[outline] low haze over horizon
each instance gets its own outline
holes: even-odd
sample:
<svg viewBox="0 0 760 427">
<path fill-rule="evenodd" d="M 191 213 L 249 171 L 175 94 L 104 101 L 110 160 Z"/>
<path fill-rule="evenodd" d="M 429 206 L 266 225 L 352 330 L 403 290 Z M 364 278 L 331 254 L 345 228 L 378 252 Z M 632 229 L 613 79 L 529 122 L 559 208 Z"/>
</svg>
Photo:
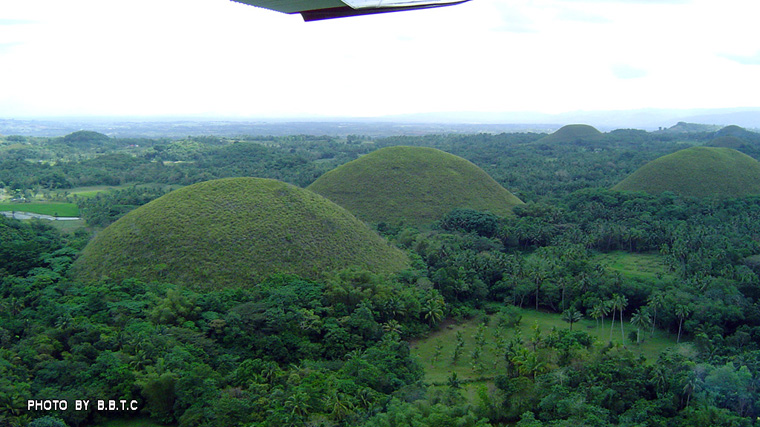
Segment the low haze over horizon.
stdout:
<svg viewBox="0 0 760 427">
<path fill-rule="evenodd" d="M 760 66 L 753 1 L 665 0 L 538 0 L 476 0 L 446 8 L 304 23 L 299 15 L 286 15 L 225 0 L 137 0 L 130 2 L 28 0 L 0 4 L 0 82 L 0 118 L 17 118 L 61 116 L 220 116 L 233 118 L 376 117 L 428 113 L 465 112 L 493 113 L 526 112 L 553 114 L 588 110 L 691 109 L 759 107 L 760 87 L 756 82 Z"/>
</svg>

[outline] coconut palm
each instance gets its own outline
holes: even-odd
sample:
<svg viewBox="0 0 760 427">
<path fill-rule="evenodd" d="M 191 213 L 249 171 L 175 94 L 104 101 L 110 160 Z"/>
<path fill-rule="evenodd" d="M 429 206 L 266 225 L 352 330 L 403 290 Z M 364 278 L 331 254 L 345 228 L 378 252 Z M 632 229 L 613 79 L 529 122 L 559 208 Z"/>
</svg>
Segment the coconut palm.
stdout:
<svg viewBox="0 0 760 427">
<path fill-rule="evenodd" d="M 612 338 L 612 334 L 614 327 L 614 320 L 615 310 L 619 310 L 620 312 L 621 333 L 621 337 L 624 342 L 624 334 L 623 309 L 627 306 L 628 302 L 626 297 L 622 295 L 618 294 L 613 294 L 611 301 L 611 307 L 613 314 L 613 323 L 611 327 L 610 342 Z"/>
<path fill-rule="evenodd" d="M 582 314 L 578 310 L 572 309 L 567 309 L 562 314 L 562 320 L 568 322 L 570 325 L 570 330 L 572 330 L 573 324 L 581 320 Z"/>
<path fill-rule="evenodd" d="M 438 323 L 442 319 L 444 315 L 444 311 L 445 303 L 442 297 L 438 296 L 439 297 L 432 297 L 425 302 L 422 309 L 423 311 L 425 320 L 427 320 L 429 324 L 434 325 Z"/>
<path fill-rule="evenodd" d="M 611 309 L 611 302 L 609 301 L 601 301 L 600 304 L 600 309 L 602 316 L 601 318 L 602 330 L 604 329 L 604 320 L 606 316 L 610 313 Z"/>
<path fill-rule="evenodd" d="M 664 307 L 665 302 L 663 294 L 658 292 L 649 296 L 648 305 L 652 311 L 651 336 L 653 336 L 656 324 L 657 310 Z"/>
<path fill-rule="evenodd" d="M 599 324 L 599 320 L 602 316 L 601 308 L 601 304 L 598 304 L 594 305 L 589 313 L 589 314 L 596 322 L 596 327 L 598 330 Z"/>
<path fill-rule="evenodd" d="M 627 307 L 628 303 L 628 301 L 626 297 L 621 295 L 618 300 L 616 305 L 620 311 L 621 334 L 621 341 L 625 342 L 624 333 L 623 310 Z"/>
<path fill-rule="evenodd" d="M 401 335 L 402 331 L 402 326 L 399 322 L 394 319 L 392 319 L 382 325 L 383 330 L 387 333 L 394 333 L 400 335 Z"/>
<path fill-rule="evenodd" d="M 643 309 L 640 309 L 635 312 L 631 318 L 631 322 L 637 329 L 637 339 L 636 343 L 639 344 L 640 342 L 640 331 L 642 327 L 648 326 L 651 322 L 651 318 L 647 310 Z"/>
<path fill-rule="evenodd" d="M 691 314 L 691 309 L 687 305 L 683 304 L 678 304 L 675 309 L 676 316 L 679 318 L 679 326 L 677 342 L 678 344 L 680 341 L 680 336 L 681 336 L 683 320 Z"/>
<path fill-rule="evenodd" d="M 612 337 L 614 329 L 615 313 L 616 308 L 615 302 L 617 298 L 620 295 L 616 294 L 613 294 L 612 299 L 605 302 L 605 305 L 611 310 L 612 314 L 611 326 L 610 333 L 610 339 L 609 337 L 610 342 L 612 341 Z"/>
<path fill-rule="evenodd" d="M 686 397 L 686 402 L 685 406 L 688 407 L 692 396 L 696 389 L 698 384 L 698 379 L 696 373 L 691 371 L 685 381 L 683 389 L 683 393 Z"/>
</svg>

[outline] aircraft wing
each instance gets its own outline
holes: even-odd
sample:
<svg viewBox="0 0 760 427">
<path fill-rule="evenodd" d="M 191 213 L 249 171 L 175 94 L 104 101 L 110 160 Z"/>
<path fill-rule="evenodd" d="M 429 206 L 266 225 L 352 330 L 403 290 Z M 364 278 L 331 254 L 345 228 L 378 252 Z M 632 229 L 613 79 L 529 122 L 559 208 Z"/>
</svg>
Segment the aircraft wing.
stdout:
<svg viewBox="0 0 760 427">
<path fill-rule="evenodd" d="M 470 0 L 233 0 L 238 2 L 290 14 L 300 13 L 305 21 L 311 21 L 361 15 L 381 13 L 446 6 L 463 3 Z"/>
</svg>

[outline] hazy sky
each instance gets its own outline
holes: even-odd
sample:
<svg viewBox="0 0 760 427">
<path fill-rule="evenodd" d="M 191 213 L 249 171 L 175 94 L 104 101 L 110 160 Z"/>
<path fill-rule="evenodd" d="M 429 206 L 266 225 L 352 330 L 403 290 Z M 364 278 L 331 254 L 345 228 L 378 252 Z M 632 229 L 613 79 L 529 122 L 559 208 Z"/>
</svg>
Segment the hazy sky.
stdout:
<svg viewBox="0 0 760 427">
<path fill-rule="evenodd" d="M 0 0 L 0 118 L 41 116 L 122 115 L 202 115 L 256 117 L 313 115 L 372 116 L 425 112 L 472 111 L 530 111 L 554 113 L 567 111 L 651 108 L 760 107 L 760 32 L 757 21 L 760 6 L 757 0 L 477 0 L 453 7 L 304 23 L 299 15 L 287 15 L 225 0 Z"/>
</svg>

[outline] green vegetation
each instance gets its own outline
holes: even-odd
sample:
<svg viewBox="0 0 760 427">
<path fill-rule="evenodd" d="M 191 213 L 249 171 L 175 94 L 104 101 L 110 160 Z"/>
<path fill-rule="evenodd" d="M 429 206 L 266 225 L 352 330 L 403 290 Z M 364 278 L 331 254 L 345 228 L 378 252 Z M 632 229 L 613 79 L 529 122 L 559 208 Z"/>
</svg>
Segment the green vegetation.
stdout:
<svg viewBox="0 0 760 427">
<path fill-rule="evenodd" d="M 539 143 L 576 143 L 581 144 L 601 140 L 603 136 L 601 132 L 592 126 L 581 124 L 564 125 L 555 132 L 537 141 Z"/>
<path fill-rule="evenodd" d="M 112 420 L 102 423 L 98 424 L 93 427 L 166 427 L 166 425 L 157 423 L 151 420 L 146 418 L 147 419 L 130 419 Z"/>
<path fill-rule="evenodd" d="M 44 215 L 66 217 L 78 217 L 80 213 L 76 204 L 72 203 L 33 202 L 35 203 L 0 203 L 0 211 L 9 211 L 34 213 Z"/>
<path fill-rule="evenodd" d="M 450 324 L 426 338 L 412 343 L 412 355 L 416 357 L 425 370 L 425 379 L 433 383 L 443 385 L 450 376 L 452 372 L 456 372 L 459 379 L 466 382 L 475 381 L 483 378 L 493 380 L 495 375 L 507 367 L 505 355 L 507 342 L 518 336 L 528 343 L 539 331 L 539 340 L 545 341 L 559 330 L 569 330 L 568 324 L 562 320 L 560 315 L 523 309 L 515 308 L 504 310 L 510 315 L 502 315 L 496 314 L 485 317 L 476 317 L 458 324 Z M 638 345 L 627 338 L 622 342 L 617 324 L 615 333 L 610 341 L 610 322 L 603 327 L 594 319 L 584 318 L 574 326 L 575 330 L 589 335 L 597 347 L 604 347 L 611 341 L 615 347 L 621 345 L 629 348 L 636 356 L 641 355 L 650 363 L 654 363 L 663 350 L 676 345 L 675 337 L 657 329 L 653 335 L 647 334 Z M 460 356 L 455 363 L 453 358 L 459 335 L 464 343 Z M 509 323 L 509 316 L 521 319 L 517 325 Z M 478 347 L 482 348 L 477 358 L 472 358 Z M 479 345 L 478 333 L 483 335 L 483 344 Z M 557 357 L 547 354 L 548 361 Z"/>
<path fill-rule="evenodd" d="M 348 427 L 441 426 L 754 427 L 760 408 L 760 196 L 706 198 L 607 190 L 643 164 L 686 147 L 705 145 L 722 133 L 682 124 L 668 131 L 619 130 L 559 143 L 537 142 L 547 135 L 530 133 L 374 138 L 353 135 L 343 138 L 302 136 L 125 140 L 84 133 L 65 138 L 7 137 L 0 141 L 0 187 L 5 198 L 77 203 L 88 227 L 59 232 L 59 222 L 0 218 L 0 425 L 12 427 L 90 427 L 104 423 L 137 427 L 142 421 L 177 427 L 261 427 L 278 425 Z M 209 181 L 222 176 L 266 176 L 305 186 L 325 171 L 397 145 L 433 148 L 464 157 L 528 202 L 505 212 L 456 205 L 421 228 L 395 222 L 377 223 L 380 238 L 342 208 L 313 193 L 280 182 L 252 177 Z M 136 399 L 137 413 L 86 411 L 26 411 L 26 399 Z M 743 152 L 756 157 L 755 133 L 743 132 Z M 294 261 L 305 268 L 295 274 L 260 272 L 265 266 L 287 271 Z M 207 181 L 165 194 L 166 186 Z M 441 158 L 440 151 L 416 148 L 428 157 Z M 427 189 L 412 198 L 429 202 Z M 368 259 L 379 262 L 386 270 L 363 263 Z M 380 190 L 385 178 L 377 174 L 375 185 Z"/>
<path fill-rule="evenodd" d="M 119 190 L 111 189 L 106 191 L 98 189 L 79 192 L 72 191 L 74 198 L 82 212 L 82 216 L 90 226 L 105 227 L 117 220 L 127 213 L 169 192 L 173 188 L 160 185 L 137 185 L 130 187 L 126 187 Z"/>
<path fill-rule="evenodd" d="M 76 276 L 85 281 L 96 281 L 107 277 L 118 279 L 136 277 L 146 280 L 166 280 L 198 288 L 216 288 L 222 286 L 249 286 L 270 274 L 291 273 L 314 278 L 327 271 L 354 266 L 384 273 L 399 271 L 406 266 L 406 257 L 341 208 L 318 195 L 278 181 L 252 178 L 235 178 L 200 183 L 174 191 L 128 214 L 101 232 L 85 249 L 75 265 Z"/>
<path fill-rule="evenodd" d="M 652 284 L 656 284 L 663 281 L 671 278 L 671 273 L 662 255 L 655 253 L 630 253 L 622 251 L 615 251 L 607 253 L 599 254 L 594 257 L 594 261 L 606 267 L 619 272 L 625 277 L 634 280 L 646 281 Z"/>
<path fill-rule="evenodd" d="M 613 190 L 626 191 L 643 191 L 653 194 L 657 194 L 668 191 L 681 195 L 697 197 L 737 197 L 760 194 L 760 163 L 745 154 L 729 148 L 707 147 L 692 147 L 657 159 L 645 165 L 615 186 Z"/>
<path fill-rule="evenodd" d="M 709 142 L 708 146 L 715 147 L 721 147 L 734 149 L 739 150 L 745 146 L 746 142 L 739 138 L 734 136 L 721 136 L 715 138 Z"/>
<path fill-rule="evenodd" d="M 512 207 L 523 202 L 502 187 L 477 166 L 461 158 L 435 149 L 415 147 L 391 147 L 378 150 L 323 175 L 308 187 L 349 210 L 365 221 L 394 223 L 421 224 L 439 220 L 443 215 L 456 208 L 468 208 L 491 212 L 501 216 L 509 214 Z"/>
</svg>

